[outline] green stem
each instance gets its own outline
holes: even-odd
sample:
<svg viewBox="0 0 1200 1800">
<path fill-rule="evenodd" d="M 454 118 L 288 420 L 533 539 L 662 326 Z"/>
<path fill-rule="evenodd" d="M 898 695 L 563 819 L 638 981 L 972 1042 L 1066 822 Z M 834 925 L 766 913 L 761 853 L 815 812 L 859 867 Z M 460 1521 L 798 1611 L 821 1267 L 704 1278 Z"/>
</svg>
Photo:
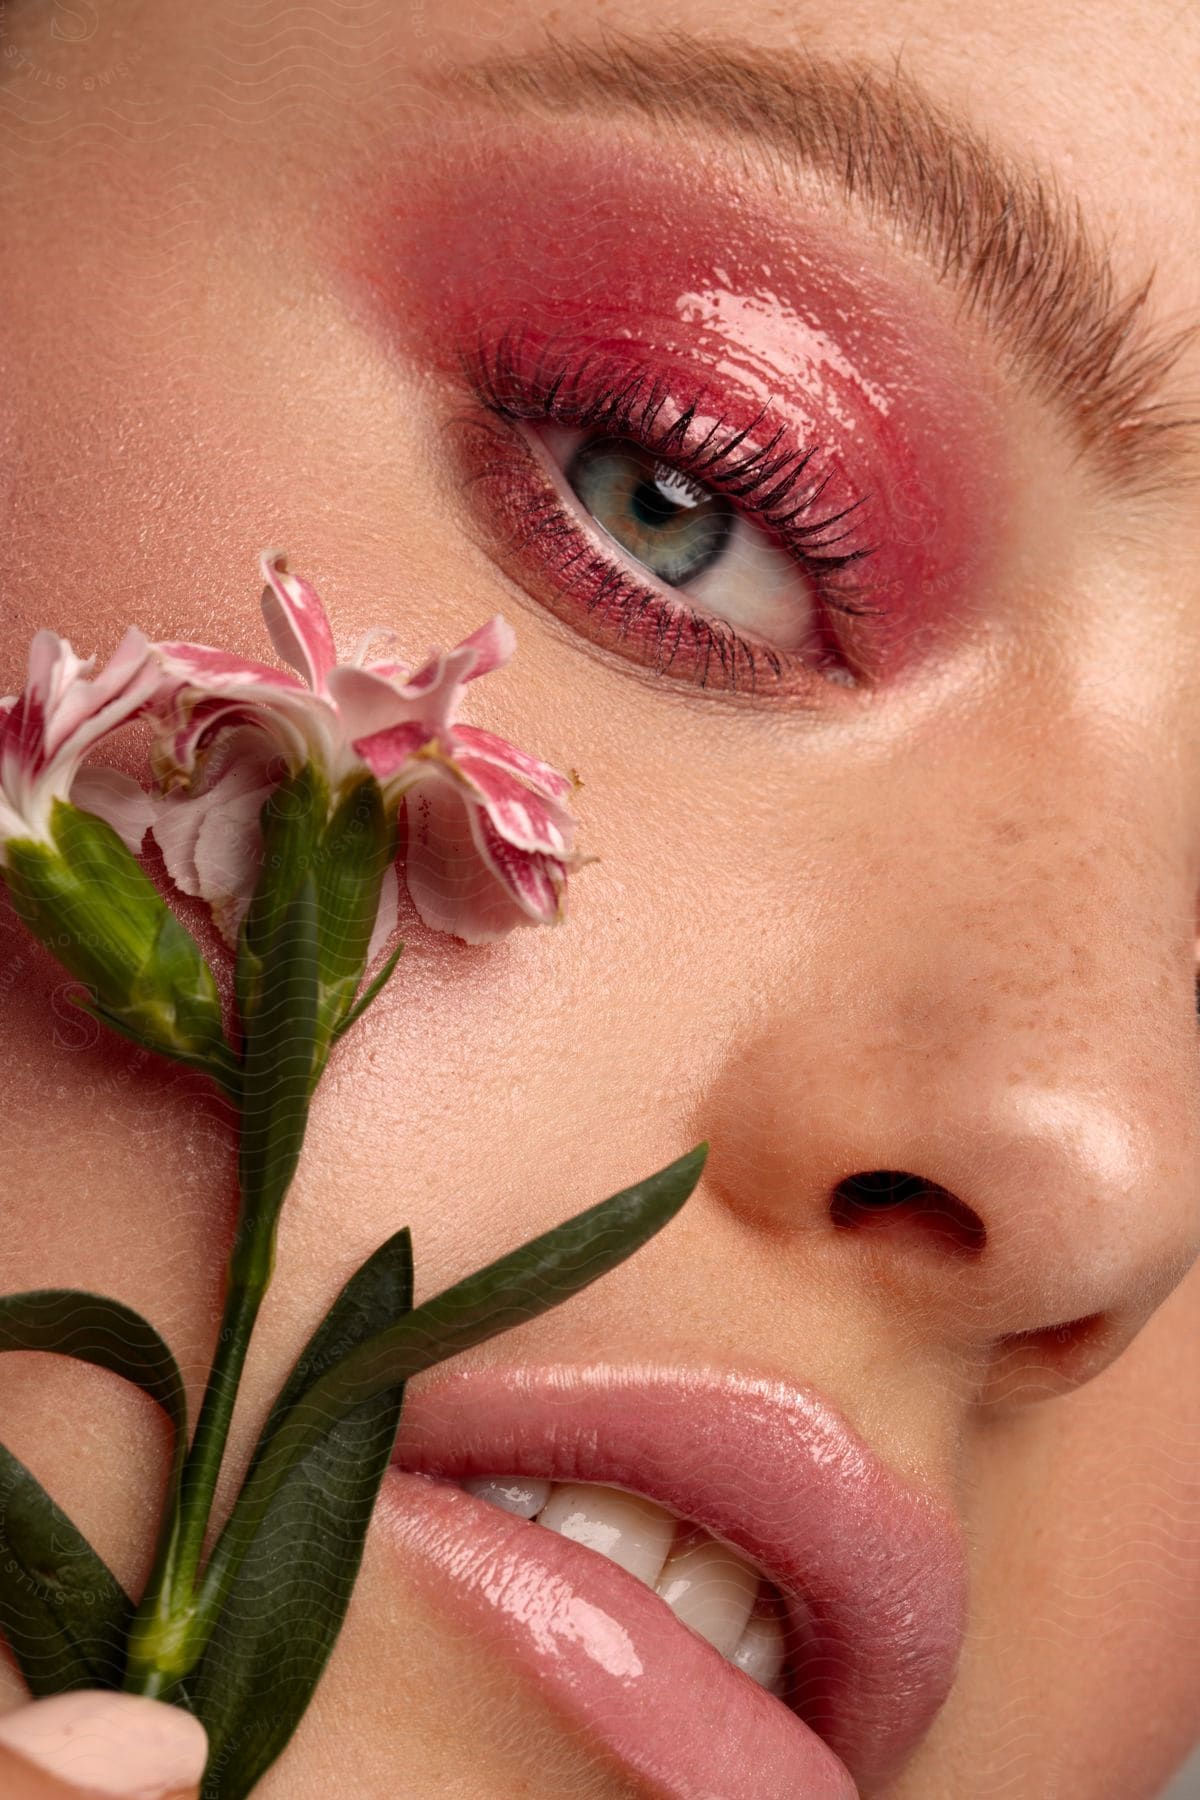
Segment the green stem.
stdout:
<svg viewBox="0 0 1200 1800">
<path fill-rule="evenodd" d="M 255 1322 L 274 1267 L 275 1218 L 266 1227 L 243 1216 L 231 1260 L 220 1333 L 192 1444 L 168 1509 L 167 1522 L 154 1569 L 130 1632 L 125 1689 L 158 1698 L 169 1698 L 179 1680 L 189 1671 L 199 1650 L 193 1642 L 196 1579 L 239 1384 Z"/>
</svg>

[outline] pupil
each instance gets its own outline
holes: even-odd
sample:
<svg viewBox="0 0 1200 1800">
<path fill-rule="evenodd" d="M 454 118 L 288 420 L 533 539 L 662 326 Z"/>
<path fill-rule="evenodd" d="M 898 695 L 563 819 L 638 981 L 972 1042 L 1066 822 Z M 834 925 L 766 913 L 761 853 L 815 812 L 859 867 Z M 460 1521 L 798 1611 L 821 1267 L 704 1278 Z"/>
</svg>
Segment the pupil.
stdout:
<svg viewBox="0 0 1200 1800">
<path fill-rule="evenodd" d="M 660 527 L 678 514 L 681 508 L 665 494 L 660 486 L 641 479 L 637 485 L 632 500 L 632 509 L 639 522 L 651 527 Z"/>
</svg>

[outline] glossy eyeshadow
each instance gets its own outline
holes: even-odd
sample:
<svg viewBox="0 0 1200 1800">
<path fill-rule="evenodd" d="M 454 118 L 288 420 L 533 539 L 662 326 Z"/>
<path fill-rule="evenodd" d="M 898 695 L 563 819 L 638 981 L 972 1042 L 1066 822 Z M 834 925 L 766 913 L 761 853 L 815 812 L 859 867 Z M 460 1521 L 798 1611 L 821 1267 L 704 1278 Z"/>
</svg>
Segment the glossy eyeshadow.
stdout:
<svg viewBox="0 0 1200 1800">
<path fill-rule="evenodd" d="M 932 280 L 861 229 L 839 229 L 817 199 L 774 203 L 717 159 L 687 165 L 673 148 L 555 125 L 490 131 L 460 120 L 446 135 L 403 153 L 420 166 L 420 181 L 396 185 L 390 155 L 355 195 L 351 213 L 362 221 L 356 249 L 342 254 L 343 269 L 373 322 L 404 356 L 459 388 L 498 342 L 519 345 L 512 365 L 563 362 L 600 365 L 611 378 L 654 380 L 685 406 L 702 394 L 704 414 L 811 455 L 805 486 L 824 481 L 813 515 L 823 518 L 850 507 L 834 550 L 867 544 L 872 553 L 855 566 L 863 600 L 881 615 L 852 625 L 871 679 L 892 679 L 958 630 L 997 576 L 1013 489 L 1011 440 L 998 383 Z"/>
</svg>

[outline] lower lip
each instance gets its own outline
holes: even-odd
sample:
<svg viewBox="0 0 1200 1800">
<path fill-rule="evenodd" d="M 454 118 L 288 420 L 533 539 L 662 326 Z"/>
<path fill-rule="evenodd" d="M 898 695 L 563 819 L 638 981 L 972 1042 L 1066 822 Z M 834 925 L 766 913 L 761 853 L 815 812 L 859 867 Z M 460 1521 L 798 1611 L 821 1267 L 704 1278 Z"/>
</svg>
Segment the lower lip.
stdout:
<svg viewBox="0 0 1200 1800">
<path fill-rule="evenodd" d="M 781 1703 L 675 1618 L 663 1600 L 631 1573 L 561 1535 L 480 1501 L 449 1481 L 391 1468 L 380 1492 L 375 1521 L 401 1553 L 408 1573 L 437 1605 L 452 1610 L 459 1625 L 484 1638 L 526 1674 L 560 1716 L 636 1776 L 650 1783 L 663 1800 L 848 1800 L 859 1800 L 850 1772 L 824 1742 Z"/>
</svg>

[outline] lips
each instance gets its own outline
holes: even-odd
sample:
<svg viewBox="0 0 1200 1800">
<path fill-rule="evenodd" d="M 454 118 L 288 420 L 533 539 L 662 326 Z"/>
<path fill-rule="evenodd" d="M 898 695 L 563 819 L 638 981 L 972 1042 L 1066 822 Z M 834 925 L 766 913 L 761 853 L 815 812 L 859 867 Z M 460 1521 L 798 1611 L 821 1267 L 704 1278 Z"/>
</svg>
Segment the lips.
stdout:
<svg viewBox="0 0 1200 1800">
<path fill-rule="evenodd" d="M 746 1706 L 747 1756 L 798 1764 L 815 1731 L 859 1783 L 879 1783 L 896 1771 L 928 1728 L 953 1683 L 965 1625 L 966 1567 L 959 1531 L 951 1515 L 886 1469 L 838 1414 L 810 1390 L 716 1368 L 686 1370 L 598 1364 L 464 1369 L 443 1372 L 406 1393 L 385 1507 L 402 1538 L 405 1510 L 420 1512 L 461 1577 L 472 1552 L 490 1555 L 491 1579 L 504 1557 L 540 1560 L 544 1582 L 582 1579 L 616 1621 L 634 1614 L 678 1666 L 677 1694 L 710 1690 L 712 1705 Z M 454 1488 L 410 1477 L 457 1479 L 500 1473 L 630 1488 L 704 1528 L 754 1561 L 785 1598 L 787 1640 L 807 1647 L 792 1676 L 789 1704 L 811 1731 L 674 1618 L 665 1604 L 636 1577 L 533 1523 L 515 1519 Z M 796 1787 L 796 1793 L 846 1794 L 826 1770 L 824 1786 Z M 438 1561 L 432 1538 L 422 1536 L 422 1556 Z M 663 1792 L 704 1792 L 686 1783 Z M 746 1793 L 776 1792 L 753 1781 Z M 643 1710 L 651 1737 L 656 1722 Z"/>
</svg>

